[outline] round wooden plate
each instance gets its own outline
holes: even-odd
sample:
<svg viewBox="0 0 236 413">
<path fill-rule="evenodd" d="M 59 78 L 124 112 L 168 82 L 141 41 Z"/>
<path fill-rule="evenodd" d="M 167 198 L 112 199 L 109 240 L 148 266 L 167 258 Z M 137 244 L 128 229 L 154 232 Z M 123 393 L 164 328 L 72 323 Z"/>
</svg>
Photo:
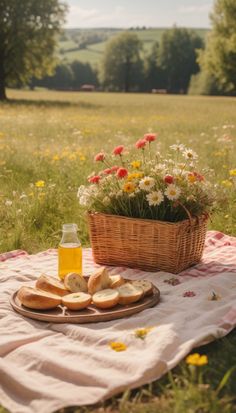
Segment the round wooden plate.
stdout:
<svg viewBox="0 0 236 413">
<path fill-rule="evenodd" d="M 17 297 L 17 291 L 10 297 L 10 302 L 14 310 L 26 317 L 37 320 L 51 323 L 76 323 L 80 324 L 85 323 L 90 323 L 114 320 L 132 315 L 154 306 L 160 301 L 160 291 L 153 285 L 153 294 L 142 298 L 141 300 L 136 303 L 130 304 L 126 306 L 117 305 L 114 308 L 105 310 L 99 309 L 92 305 L 83 310 L 72 311 L 63 306 L 58 306 L 57 308 L 50 310 L 35 310 L 29 309 L 23 306 Z"/>
</svg>

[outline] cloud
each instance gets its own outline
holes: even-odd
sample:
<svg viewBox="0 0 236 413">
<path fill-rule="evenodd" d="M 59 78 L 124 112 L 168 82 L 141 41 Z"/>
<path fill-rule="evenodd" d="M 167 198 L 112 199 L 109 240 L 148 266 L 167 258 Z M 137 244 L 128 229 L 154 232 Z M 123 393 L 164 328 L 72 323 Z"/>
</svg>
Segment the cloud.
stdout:
<svg viewBox="0 0 236 413">
<path fill-rule="evenodd" d="M 201 5 L 183 6 L 179 8 L 179 12 L 182 14 L 188 14 L 203 13 L 210 12 L 211 8 L 212 8 L 212 4 L 209 3 Z"/>
<path fill-rule="evenodd" d="M 122 26 L 122 21 L 124 14 L 125 8 L 121 6 L 116 6 L 114 10 L 110 13 L 104 13 L 100 11 L 95 8 L 87 9 L 75 5 L 71 5 L 70 9 L 68 14 L 66 27 L 96 27 L 103 26 L 112 27 L 116 21 L 115 26 L 120 25 Z"/>
</svg>

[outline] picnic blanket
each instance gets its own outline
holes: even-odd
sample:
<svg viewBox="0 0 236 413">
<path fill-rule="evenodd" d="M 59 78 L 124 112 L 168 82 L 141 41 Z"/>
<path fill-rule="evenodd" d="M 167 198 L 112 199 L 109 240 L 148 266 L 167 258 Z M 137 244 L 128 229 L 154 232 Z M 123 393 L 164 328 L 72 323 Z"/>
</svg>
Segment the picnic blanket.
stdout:
<svg viewBox="0 0 236 413">
<path fill-rule="evenodd" d="M 68 324 L 51 324 L 27 319 L 15 312 L 9 302 L 10 295 L 21 286 L 35 280 L 43 272 L 53 275 L 57 275 L 57 250 L 50 250 L 34 255 L 29 255 L 23 251 L 16 251 L 0 255 L 0 403 L 13 413 L 50 413 L 65 406 L 93 404 L 129 388 L 134 388 L 159 378 L 166 372 L 176 366 L 193 348 L 228 334 L 236 326 L 236 239 L 211 230 L 207 235 L 206 245 L 202 262 L 176 276 L 162 272 L 152 273 L 124 268 L 109 268 L 110 274 L 121 273 L 125 278 L 136 279 L 144 277 L 154 283 L 161 290 L 161 301 L 157 306 L 127 318 L 114 321 L 82 325 Z M 90 248 L 83 251 L 84 273 L 89 274 L 95 268 Z M 110 342 L 122 342 L 124 351 L 118 352 L 111 348 Z M 134 331 L 152 326 L 143 339 Z M 211 300 L 214 291 L 217 299 Z"/>
</svg>

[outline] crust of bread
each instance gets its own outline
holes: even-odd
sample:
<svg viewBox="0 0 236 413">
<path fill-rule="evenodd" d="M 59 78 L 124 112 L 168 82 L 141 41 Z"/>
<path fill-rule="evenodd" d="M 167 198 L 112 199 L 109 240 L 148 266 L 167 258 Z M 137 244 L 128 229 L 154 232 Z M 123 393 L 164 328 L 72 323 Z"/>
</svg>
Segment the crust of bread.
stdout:
<svg viewBox="0 0 236 413">
<path fill-rule="evenodd" d="M 142 298 L 143 294 L 143 289 L 139 288 L 135 286 L 130 283 L 126 283 L 117 288 L 117 290 L 119 294 L 119 304 L 123 305 L 127 305 L 135 302 Z"/>
<path fill-rule="evenodd" d="M 36 283 L 36 288 L 58 295 L 63 296 L 68 294 L 69 292 L 65 287 L 63 283 L 58 279 L 54 277 L 46 275 L 47 274 L 42 274 L 38 279 Z"/>
<path fill-rule="evenodd" d="M 120 275 L 119 274 L 115 275 L 111 275 L 109 276 L 110 280 L 110 288 L 116 288 L 124 284 L 125 282 L 124 278 Z"/>
<path fill-rule="evenodd" d="M 153 286 L 151 282 L 147 280 L 134 280 L 136 281 L 131 281 L 132 284 L 137 287 L 142 288 L 144 292 L 144 296 L 147 296 L 152 294 L 153 292 Z"/>
<path fill-rule="evenodd" d="M 106 289 L 97 292 L 92 296 L 93 304 L 97 307 L 103 309 L 111 308 L 117 305 L 119 301 L 119 294 L 117 290 L 111 289 Z"/>
<path fill-rule="evenodd" d="M 61 297 L 57 295 L 44 291 L 35 288 L 23 286 L 19 290 L 17 294 L 17 297 L 24 306 L 31 309 L 44 310 L 56 308 L 57 306 L 61 304 Z"/>
<path fill-rule="evenodd" d="M 62 299 L 62 304 L 66 306 L 68 309 L 73 310 L 79 310 L 83 309 L 87 307 L 91 304 L 92 300 L 92 299 L 91 295 L 83 292 L 76 292 L 78 293 L 74 293 L 64 296 Z"/>
<path fill-rule="evenodd" d="M 86 281 L 83 276 L 80 275 L 76 273 L 70 273 L 66 275 L 64 279 L 64 284 L 66 289 L 74 293 L 79 292 L 87 292 L 88 290 L 88 286 Z"/>
<path fill-rule="evenodd" d="M 88 282 L 88 292 L 92 295 L 101 290 L 106 289 L 110 287 L 110 279 L 107 271 L 105 267 L 102 267 L 99 269 L 90 276 Z"/>
</svg>

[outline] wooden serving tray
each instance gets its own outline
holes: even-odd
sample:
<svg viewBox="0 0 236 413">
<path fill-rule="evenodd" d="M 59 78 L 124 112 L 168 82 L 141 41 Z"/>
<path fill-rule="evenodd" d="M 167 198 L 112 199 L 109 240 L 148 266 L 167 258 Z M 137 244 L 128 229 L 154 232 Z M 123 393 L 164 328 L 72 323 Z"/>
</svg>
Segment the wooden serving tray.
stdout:
<svg viewBox="0 0 236 413">
<path fill-rule="evenodd" d="M 26 317 L 37 320 L 52 323 L 76 323 L 80 324 L 87 323 L 93 323 L 114 320 L 133 315 L 156 305 L 160 299 L 160 291 L 154 285 L 152 295 L 146 296 L 139 301 L 135 303 L 124 306 L 118 305 L 110 309 L 105 310 L 99 309 L 92 305 L 88 306 L 86 309 L 73 311 L 61 305 L 54 309 L 50 310 L 35 310 L 29 309 L 23 306 L 17 297 L 17 290 L 10 298 L 10 302 L 14 310 Z"/>
</svg>

